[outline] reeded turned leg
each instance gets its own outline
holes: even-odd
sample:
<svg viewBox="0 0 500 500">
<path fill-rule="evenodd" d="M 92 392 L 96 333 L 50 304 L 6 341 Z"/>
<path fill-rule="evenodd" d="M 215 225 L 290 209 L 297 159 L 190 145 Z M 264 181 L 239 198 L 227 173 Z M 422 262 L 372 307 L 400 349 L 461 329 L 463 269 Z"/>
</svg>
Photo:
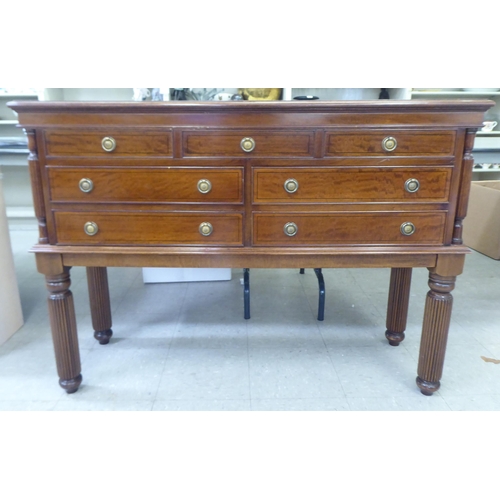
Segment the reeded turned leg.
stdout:
<svg viewBox="0 0 500 500">
<path fill-rule="evenodd" d="M 391 273 L 386 324 L 386 330 L 385 335 L 388 341 L 391 346 L 398 346 L 404 340 L 405 336 L 404 332 L 406 328 L 411 284 L 412 268 L 392 268 Z"/>
<path fill-rule="evenodd" d="M 92 323 L 94 330 L 94 337 L 98 340 L 101 345 L 108 344 L 113 332 L 111 328 L 112 322 L 107 271 L 107 267 L 87 267 L 87 276 Z"/>
<path fill-rule="evenodd" d="M 71 283 L 70 278 L 69 267 L 65 267 L 63 273 L 55 275 L 46 275 L 46 285 L 49 292 L 48 301 L 49 314 L 60 386 L 68 393 L 75 393 L 80 386 L 82 379 L 78 340 L 73 297 L 72 293 L 69 289 Z"/>
<path fill-rule="evenodd" d="M 455 286 L 456 276 L 446 277 L 430 272 L 429 277 L 429 283 L 430 291 L 427 293 L 422 332 L 418 369 L 418 375 L 416 382 L 422 393 L 429 396 L 439 389 L 442 375 L 447 339 L 451 316 L 453 298 L 451 292 Z"/>
</svg>

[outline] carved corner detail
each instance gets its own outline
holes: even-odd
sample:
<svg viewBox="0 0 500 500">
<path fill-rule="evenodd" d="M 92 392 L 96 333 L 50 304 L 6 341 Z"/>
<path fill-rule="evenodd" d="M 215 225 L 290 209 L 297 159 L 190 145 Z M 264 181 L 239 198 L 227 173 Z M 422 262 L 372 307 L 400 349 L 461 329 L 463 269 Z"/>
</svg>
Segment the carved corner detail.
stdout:
<svg viewBox="0 0 500 500">
<path fill-rule="evenodd" d="M 43 192 L 42 181 L 39 163 L 37 143 L 35 130 L 31 129 L 24 129 L 26 135 L 28 140 L 28 147 L 29 151 L 28 160 L 32 189 L 35 214 L 38 221 L 39 233 L 39 244 L 48 244 L 48 235 L 46 223 L 46 212 Z"/>
<path fill-rule="evenodd" d="M 474 162 L 472 151 L 477 130 L 475 127 L 474 129 L 467 129 L 464 144 L 464 151 L 462 163 L 461 186 L 460 186 L 458 203 L 456 215 L 454 223 L 454 227 L 452 240 L 452 244 L 457 245 L 462 245 L 463 243 L 462 235 L 463 231 L 463 221 L 467 213 L 468 200 L 470 191 L 470 186 L 472 179 L 472 173 Z"/>
</svg>

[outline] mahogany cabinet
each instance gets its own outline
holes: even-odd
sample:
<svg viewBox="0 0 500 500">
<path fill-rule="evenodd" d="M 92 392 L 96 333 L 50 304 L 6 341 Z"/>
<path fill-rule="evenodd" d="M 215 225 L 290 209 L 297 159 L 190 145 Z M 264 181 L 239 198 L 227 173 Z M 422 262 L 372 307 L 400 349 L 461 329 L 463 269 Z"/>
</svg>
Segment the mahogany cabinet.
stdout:
<svg viewBox="0 0 500 500">
<path fill-rule="evenodd" d="M 430 287 L 425 304 L 417 384 L 423 394 L 431 395 L 440 385 L 452 306 L 451 293 L 469 250 L 462 244 L 462 222 L 466 214 L 473 162 L 471 152 L 475 135 L 492 101 L 379 101 L 253 102 L 141 102 L 114 103 L 94 102 L 10 102 L 28 136 L 30 174 L 40 237 L 33 249 L 39 271 L 46 276 L 50 317 L 60 383 L 67 392 L 76 392 L 82 380 L 73 300 L 70 288 L 70 267 L 86 265 L 91 301 L 91 314 L 96 337 L 102 345 L 108 343 L 112 333 L 106 268 L 110 266 L 185 267 L 300 268 L 391 267 L 386 333 L 390 345 L 397 346 L 404 338 L 412 267 L 427 267 Z"/>
</svg>

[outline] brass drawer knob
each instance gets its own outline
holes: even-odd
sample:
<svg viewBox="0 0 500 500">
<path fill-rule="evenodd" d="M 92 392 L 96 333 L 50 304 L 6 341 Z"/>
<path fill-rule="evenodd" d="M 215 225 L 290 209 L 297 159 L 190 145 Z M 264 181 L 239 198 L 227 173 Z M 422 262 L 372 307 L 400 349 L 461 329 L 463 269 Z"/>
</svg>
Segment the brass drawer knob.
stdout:
<svg viewBox="0 0 500 500">
<path fill-rule="evenodd" d="M 284 189 L 289 193 L 294 193 L 298 190 L 299 186 L 299 184 L 297 180 L 292 178 L 293 179 L 287 179 L 284 184 Z"/>
<path fill-rule="evenodd" d="M 212 189 L 212 185 L 210 181 L 206 179 L 202 179 L 198 181 L 197 186 L 199 192 L 203 194 L 209 193 Z"/>
<path fill-rule="evenodd" d="M 397 142 L 395 138 L 390 136 L 387 137 L 382 140 L 382 146 L 384 150 L 389 152 L 394 151 L 397 147 Z"/>
<path fill-rule="evenodd" d="M 101 142 L 101 143 L 103 150 L 107 152 L 111 152 L 115 150 L 116 146 L 116 141 L 114 138 L 110 137 L 104 137 Z"/>
<path fill-rule="evenodd" d="M 418 191 L 420 187 L 419 181 L 417 179 L 411 178 L 413 179 L 408 179 L 405 183 L 405 190 L 410 193 L 414 193 Z"/>
<path fill-rule="evenodd" d="M 86 222 L 84 225 L 84 231 L 87 235 L 92 236 L 94 236 L 98 231 L 98 225 L 94 222 Z"/>
<path fill-rule="evenodd" d="M 401 233 L 405 236 L 409 236 L 413 234 L 414 233 L 416 229 L 413 223 L 409 222 L 406 222 L 402 224 L 400 229 Z"/>
<path fill-rule="evenodd" d="M 294 236 L 296 235 L 298 231 L 298 227 L 295 223 L 291 222 L 284 224 L 284 233 L 288 236 Z"/>
<path fill-rule="evenodd" d="M 208 222 L 202 222 L 199 227 L 199 231 L 202 236 L 209 236 L 213 231 L 213 226 Z"/>
<path fill-rule="evenodd" d="M 254 150 L 256 144 L 253 138 L 247 137 L 242 139 L 240 145 L 243 151 L 246 152 L 250 152 Z"/>
<path fill-rule="evenodd" d="M 90 179 L 86 178 L 82 178 L 79 182 L 79 187 L 82 192 L 87 193 L 91 192 L 93 190 L 94 186 L 93 181 Z"/>
</svg>

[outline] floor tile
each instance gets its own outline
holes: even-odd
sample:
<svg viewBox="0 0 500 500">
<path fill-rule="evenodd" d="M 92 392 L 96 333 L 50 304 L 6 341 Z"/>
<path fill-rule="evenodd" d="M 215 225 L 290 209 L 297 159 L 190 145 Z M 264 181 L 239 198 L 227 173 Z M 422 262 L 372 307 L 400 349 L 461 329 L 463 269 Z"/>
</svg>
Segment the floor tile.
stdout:
<svg viewBox="0 0 500 500">
<path fill-rule="evenodd" d="M 421 394 L 410 397 L 351 397 L 347 398 L 350 410 L 355 411 L 450 411 L 450 408 L 442 397 L 436 394 L 430 397 Z"/>
<path fill-rule="evenodd" d="M 345 411 L 349 410 L 349 405 L 346 398 L 342 397 L 336 398 L 314 398 L 292 399 L 252 399 L 251 404 L 252 410 L 257 411 Z"/>
<path fill-rule="evenodd" d="M 377 397 L 384 398 L 396 396 L 411 396 L 420 393 L 415 383 L 417 365 L 411 355 L 403 348 L 385 345 L 378 347 L 345 347 L 329 348 L 329 354 L 347 397 Z"/>
<path fill-rule="evenodd" d="M 469 396 L 446 396 L 443 398 L 452 411 L 500 411 L 500 396 L 482 395 L 473 395 Z"/>
<path fill-rule="evenodd" d="M 59 399 L 64 391 L 59 386 L 54 354 L 52 347 L 47 347 L 31 350 L 20 348 L 15 348 L 0 356 L 0 401 L 53 401 Z M 81 350 L 82 358 L 86 355 L 87 351 Z"/>
<path fill-rule="evenodd" d="M 11 400 L 7 401 L 0 401 L 0 411 L 53 411 L 58 402 L 58 400 L 39 401 L 35 400 L 23 400 L 15 401 Z"/>
<path fill-rule="evenodd" d="M 162 339 L 140 339 L 140 340 L 113 338 L 109 345 L 97 345 L 82 362 L 82 370 L 83 382 L 74 399 L 117 400 L 137 401 L 142 400 L 151 401 L 155 399 L 159 383 L 164 367 L 168 351 L 168 343 Z"/>
<path fill-rule="evenodd" d="M 249 350 L 251 395 L 252 399 L 273 399 L 282 398 L 291 399 L 314 398 L 331 398 L 344 396 L 344 391 L 326 350 L 309 348 L 294 349 L 253 348 Z"/>
<path fill-rule="evenodd" d="M 153 407 L 153 411 L 250 411 L 251 407 L 250 400 L 240 399 L 242 400 L 221 400 L 199 399 L 192 400 L 156 400 Z"/>
<path fill-rule="evenodd" d="M 172 346 L 176 348 L 186 348 L 190 349 L 194 348 L 209 349 L 242 349 L 246 350 L 248 346 L 248 342 L 246 325 L 241 320 L 238 322 L 227 322 L 216 324 L 193 323 L 190 321 L 182 322 L 178 327 L 172 339 Z"/>
<path fill-rule="evenodd" d="M 447 348 L 444 365 L 443 376 L 441 383 L 440 393 L 445 399 L 450 396 L 495 395 L 500 395 L 500 365 L 486 362 L 481 357 L 495 358 L 495 354 L 482 346 L 481 345 L 464 347 L 459 345 L 452 345 Z"/>
<path fill-rule="evenodd" d="M 191 400 L 195 399 L 206 400 L 231 400 L 250 399 L 249 384 L 248 357 L 247 352 L 241 349 L 226 349 L 178 348 L 172 347 L 169 352 L 156 396 L 157 400 Z"/>
<path fill-rule="evenodd" d="M 151 401 L 137 400 L 139 401 L 131 400 L 105 400 L 81 399 L 80 395 L 74 394 L 64 395 L 61 400 L 59 400 L 53 409 L 55 411 L 134 411 L 151 411 L 153 404 Z"/>
</svg>

